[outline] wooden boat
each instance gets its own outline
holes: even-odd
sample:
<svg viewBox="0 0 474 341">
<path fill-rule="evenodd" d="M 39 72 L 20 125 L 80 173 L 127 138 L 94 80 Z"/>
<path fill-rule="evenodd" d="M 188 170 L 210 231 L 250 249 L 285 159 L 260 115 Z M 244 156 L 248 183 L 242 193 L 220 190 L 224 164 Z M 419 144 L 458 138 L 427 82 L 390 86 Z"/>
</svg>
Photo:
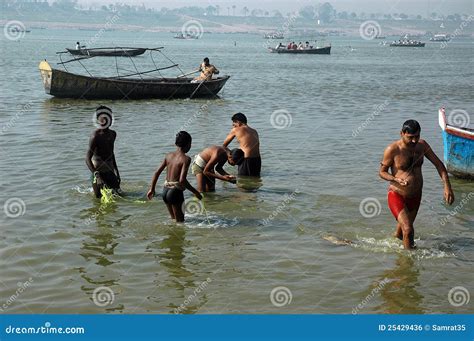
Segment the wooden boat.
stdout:
<svg viewBox="0 0 474 341">
<path fill-rule="evenodd" d="M 149 98 L 164 99 L 183 98 L 216 97 L 227 81 L 231 76 L 226 76 L 200 83 L 192 83 L 192 78 L 152 78 L 148 79 L 136 78 L 128 78 L 128 76 L 137 76 L 151 71 L 119 77 L 94 77 L 76 74 L 52 68 L 46 60 L 40 63 L 39 67 L 46 93 L 59 98 L 98 99 L 140 99 Z"/>
<path fill-rule="evenodd" d="M 109 56 L 114 57 L 118 56 L 123 57 L 128 57 L 141 55 L 146 52 L 147 48 L 130 48 L 115 47 L 111 48 L 100 48 L 82 49 L 76 50 L 78 49 L 66 49 L 69 53 L 73 55 L 94 56 Z"/>
<path fill-rule="evenodd" d="M 286 47 L 277 49 L 278 48 L 268 48 L 270 52 L 275 53 L 279 53 L 279 54 L 283 53 L 298 54 L 330 54 L 331 46 L 325 46 L 327 47 L 313 48 L 300 50 L 296 49 L 287 49 Z"/>
<path fill-rule="evenodd" d="M 418 41 L 414 41 L 404 40 L 402 41 L 397 41 L 399 42 L 393 41 L 395 42 L 390 43 L 390 47 L 425 47 L 425 43 Z"/>
<path fill-rule="evenodd" d="M 448 172 L 457 177 L 461 178 L 474 179 L 474 130 L 466 127 L 461 127 L 448 124 L 446 117 L 444 108 L 439 108 L 439 124 L 442 130 L 444 149 L 444 161 Z"/>
</svg>

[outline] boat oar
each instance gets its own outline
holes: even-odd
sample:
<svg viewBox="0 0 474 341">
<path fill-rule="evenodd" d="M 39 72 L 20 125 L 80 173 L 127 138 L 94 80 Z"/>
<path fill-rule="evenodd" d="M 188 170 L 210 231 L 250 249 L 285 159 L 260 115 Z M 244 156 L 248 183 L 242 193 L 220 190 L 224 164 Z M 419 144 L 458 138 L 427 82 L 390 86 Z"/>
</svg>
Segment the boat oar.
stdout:
<svg viewBox="0 0 474 341">
<path fill-rule="evenodd" d="M 195 73 L 200 72 L 200 70 L 196 70 L 179 76 L 176 78 L 181 78 Z"/>
</svg>

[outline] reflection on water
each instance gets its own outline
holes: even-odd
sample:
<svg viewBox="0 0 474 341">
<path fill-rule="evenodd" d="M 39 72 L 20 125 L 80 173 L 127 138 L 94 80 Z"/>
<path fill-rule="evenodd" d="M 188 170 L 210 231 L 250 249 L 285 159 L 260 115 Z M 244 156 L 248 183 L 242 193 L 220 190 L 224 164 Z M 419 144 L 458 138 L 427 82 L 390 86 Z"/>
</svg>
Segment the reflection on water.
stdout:
<svg viewBox="0 0 474 341">
<path fill-rule="evenodd" d="M 185 247 L 190 246 L 190 242 L 186 240 L 186 231 L 185 226 L 179 224 L 167 229 L 165 238 L 158 242 L 153 242 L 147 246 L 146 251 L 155 253 L 155 258 L 158 263 L 157 271 L 155 272 L 156 278 L 153 282 L 158 286 L 163 286 L 163 274 L 158 270 L 163 266 L 169 274 L 165 284 L 166 288 L 174 290 L 175 294 L 167 295 L 166 299 L 175 299 L 166 306 L 170 309 L 169 313 L 174 313 L 182 304 L 185 309 L 180 309 L 180 313 L 191 314 L 195 313 L 208 301 L 204 294 L 191 298 L 187 294 L 192 292 L 199 284 L 195 279 L 196 275 L 185 265 L 185 260 L 189 254 L 186 253 Z M 193 262 L 193 266 L 199 267 L 199 259 L 188 260 Z M 162 300 L 163 296 L 158 298 Z"/>
<path fill-rule="evenodd" d="M 388 280 L 388 283 L 383 286 L 380 291 L 380 296 L 384 302 L 380 306 L 376 307 L 377 311 L 381 311 L 390 314 L 421 314 L 425 312 L 422 306 L 423 300 L 423 296 L 417 290 L 420 286 L 419 279 L 420 271 L 414 263 L 414 259 L 408 255 L 399 254 L 397 259 L 395 268 L 384 271 L 380 277 L 380 281 Z"/>
<path fill-rule="evenodd" d="M 108 272 L 106 276 L 104 271 L 92 271 L 92 275 L 88 273 L 91 261 L 98 266 L 105 268 L 115 263 L 115 262 L 109 259 L 115 254 L 115 249 L 119 244 L 117 240 L 118 236 L 114 232 L 121 224 L 126 217 L 116 220 L 112 224 L 106 222 L 106 216 L 112 216 L 117 210 L 116 203 L 104 204 L 98 200 L 94 200 L 94 207 L 84 210 L 83 214 L 88 216 L 89 221 L 95 221 L 95 225 L 99 228 L 97 230 L 87 231 L 83 232 L 84 238 L 81 247 L 80 255 L 85 259 L 87 266 L 78 268 L 80 275 L 88 284 L 92 284 L 94 286 L 82 285 L 81 288 L 91 300 L 91 305 L 94 302 L 92 298 L 94 290 L 99 287 L 107 287 L 113 290 L 113 287 L 119 285 L 119 278 L 110 278 Z M 123 304 L 117 304 L 104 310 L 109 311 L 116 311 L 121 312 L 125 309 Z M 118 293 L 114 292 L 115 296 Z M 117 297 L 114 297 L 115 302 Z"/>
<path fill-rule="evenodd" d="M 260 177 L 240 176 L 238 176 L 238 180 L 237 185 L 238 188 L 244 191 L 252 192 L 253 191 L 257 191 L 263 184 L 262 178 Z"/>
</svg>

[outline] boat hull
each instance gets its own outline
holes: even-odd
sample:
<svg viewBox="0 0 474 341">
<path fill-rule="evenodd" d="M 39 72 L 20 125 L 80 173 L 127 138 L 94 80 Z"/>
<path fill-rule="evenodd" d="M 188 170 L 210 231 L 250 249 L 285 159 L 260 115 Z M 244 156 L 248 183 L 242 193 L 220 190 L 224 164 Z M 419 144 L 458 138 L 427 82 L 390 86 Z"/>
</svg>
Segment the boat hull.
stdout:
<svg viewBox="0 0 474 341">
<path fill-rule="evenodd" d="M 114 50 L 114 49 L 109 50 L 105 50 L 83 49 L 78 50 L 74 49 L 67 49 L 68 52 L 73 55 L 79 55 L 95 57 L 96 56 L 125 57 L 137 56 L 142 54 L 146 52 L 146 49 L 139 48 L 135 49 Z"/>
<path fill-rule="evenodd" d="M 459 178 L 470 179 L 474 179 L 474 131 L 464 128 L 450 126 L 446 124 L 446 119 L 444 114 L 444 110 L 440 110 L 439 116 L 440 125 L 443 130 L 442 132 L 444 148 L 444 162 L 449 173 Z"/>
<path fill-rule="evenodd" d="M 317 48 L 302 50 L 296 50 L 286 49 L 288 48 L 281 49 L 269 48 L 270 52 L 274 53 L 283 54 L 281 53 L 296 54 L 330 54 L 331 46 L 326 46 L 328 47 Z"/>
<path fill-rule="evenodd" d="M 46 94 L 61 98 L 92 99 L 163 99 L 186 98 L 209 98 L 216 97 L 230 76 L 221 77 L 202 83 L 191 83 L 191 78 L 141 79 L 118 79 L 94 78 L 86 76 L 74 74 L 63 71 L 50 68 L 46 61 L 40 64 L 40 70 Z"/>
</svg>

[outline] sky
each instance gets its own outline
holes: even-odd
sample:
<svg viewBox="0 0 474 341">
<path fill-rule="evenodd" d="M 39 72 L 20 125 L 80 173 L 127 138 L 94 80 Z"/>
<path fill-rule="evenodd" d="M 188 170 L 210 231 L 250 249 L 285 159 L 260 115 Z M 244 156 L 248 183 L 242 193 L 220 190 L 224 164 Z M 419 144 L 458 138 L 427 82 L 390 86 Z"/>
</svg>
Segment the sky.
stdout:
<svg viewBox="0 0 474 341">
<path fill-rule="evenodd" d="M 474 0 L 362 0 L 329 0 L 328 2 L 339 12 L 346 11 L 359 13 L 363 12 L 368 13 L 393 13 L 420 14 L 425 16 L 433 12 L 446 15 L 455 13 L 466 14 L 474 14 Z M 158 8 L 165 7 L 172 8 L 188 6 L 195 6 L 206 7 L 210 5 L 220 5 L 222 15 L 228 12 L 226 8 L 236 4 L 236 14 L 239 14 L 242 8 L 246 5 L 249 9 L 260 8 L 266 10 L 279 10 L 284 13 L 298 10 L 300 8 L 307 5 L 316 5 L 327 1 L 295 0 L 186 0 L 79 0 L 79 3 L 86 6 L 108 4 L 116 2 L 137 5 L 143 4 L 148 7 L 153 7 Z"/>
</svg>

